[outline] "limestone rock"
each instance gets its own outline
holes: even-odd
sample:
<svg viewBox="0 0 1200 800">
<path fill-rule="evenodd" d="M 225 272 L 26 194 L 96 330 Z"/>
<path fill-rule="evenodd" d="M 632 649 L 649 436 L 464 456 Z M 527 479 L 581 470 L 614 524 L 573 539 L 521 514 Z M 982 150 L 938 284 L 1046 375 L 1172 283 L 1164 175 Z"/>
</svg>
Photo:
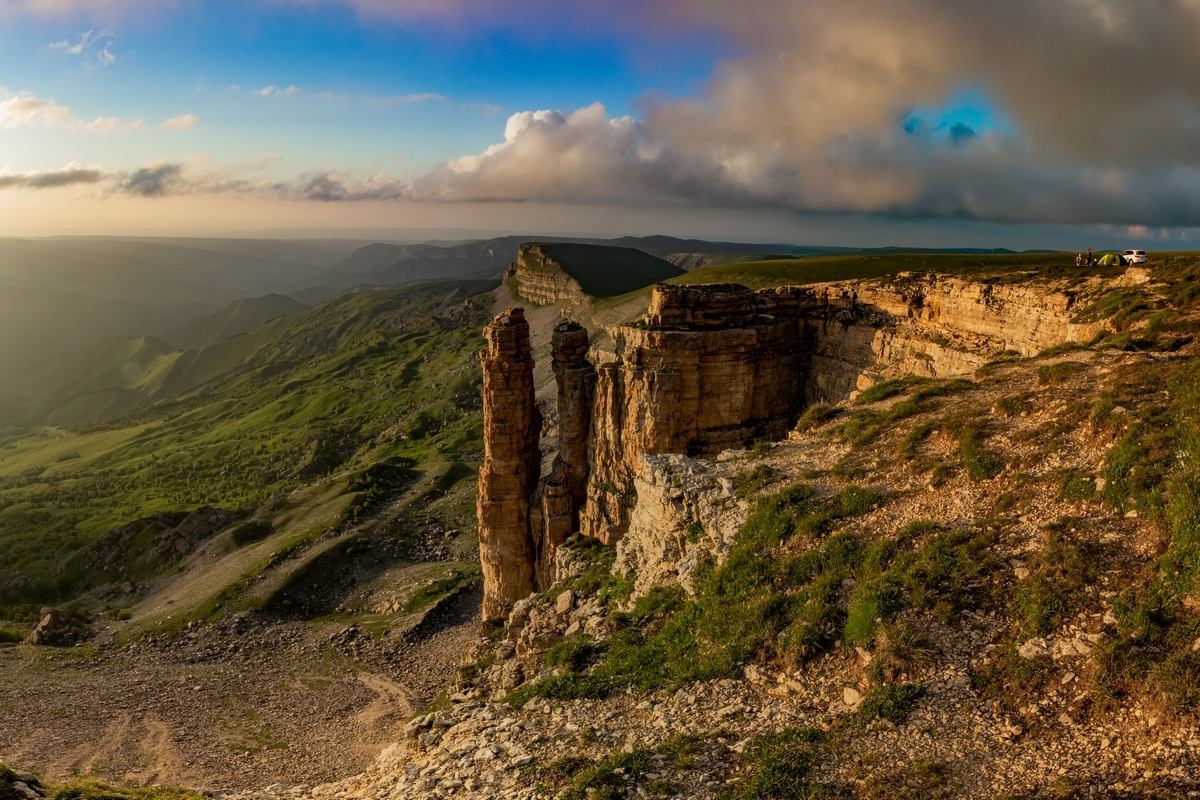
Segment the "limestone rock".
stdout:
<svg viewBox="0 0 1200 800">
<path fill-rule="evenodd" d="M 528 514 L 540 471 L 539 437 L 542 419 L 535 405 L 532 357 L 529 340 L 529 328 L 521 308 L 512 308 L 492 321 L 485 330 L 488 347 L 480 356 L 483 368 L 484 458 L 480 473 L 477 506 L 484 587 L 484 618 L 504 618 L 514 603 L 533 592 L 534 546 Z"/>
</svg>

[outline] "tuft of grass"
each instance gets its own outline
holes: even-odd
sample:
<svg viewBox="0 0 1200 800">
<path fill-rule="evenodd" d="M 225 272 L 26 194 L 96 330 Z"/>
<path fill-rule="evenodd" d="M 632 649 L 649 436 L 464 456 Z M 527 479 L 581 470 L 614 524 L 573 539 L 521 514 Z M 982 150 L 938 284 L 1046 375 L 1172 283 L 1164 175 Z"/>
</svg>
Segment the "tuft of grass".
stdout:
<svg viewBox="0 0 1200 800">
<path fill-rule="evenodd" d="M 1017 622 L 1021 642 L 1033 637 L 1050 635 L 1072 611 L 1072 596 L 1090 582 L 1094 576 L 1094 561 L 1087 558 L 1078 545 L 1065 538 L 1059 530 L 1052 530 L 1037 557 L 1030 565 L 1031 574 L 1017 583 L 1009 609 Z"/>
<path fill-rule="evenodd" d="M 805 433 L 821 426 L 832 420 L 840 413 L 840 409 L 831 405 L 818 403 L 808 407 L 796 423 L 795 430 L 801 433 Z"/>
<path fill-rule="evenodd" d="M 0 644 L 14 644 L 19 643 L 28 635 L 23 631 L 18 629 L 8 628 L 0 628 Z"/>
<path fill-rule="evenodd" d="M 763 489 L 777 480 L 775 472 L 772 468 L 764 464 L 759 464 L 752 470 L 734 475 L 732 480 L 737 496 L 742 499 L 748 499 L 761 493 Z"/>
<path fill-rule="evenodd" d="M 656 752 L 666 757 L 671 766 L 678 770 L 690 769 L 695 766 L 696 760 L 695 756 L 699 751 L 699 746 L 702 740 L 697 736 L 684 733 L 678 733 L 660 743 L 655 748 Z"/>
<path fill-rule="evenodd" d="M 1020 395 L 1008 395 L 997 398 L 993 406 L 994 412 L 1007 417 L 1015 417 L 1033 412 L 1033 406 L 1030 393 Z"/>
<path fill-rule="evenodd" d="M 576 673 L 583 671 L 596 654 L 604 653 L 604 645 L 593 641 L 590 636 L 583 636 L 555 644 L 546 654 L 545 659 L 546 666 L 552 668 L 561 668 L 569 672 Z"/>
<path fill-rule="evenodd" d="M 864 785 L 866 796 L 872 800 L 926 800 L 952 796 L 949 784 L 950 771 L 945 763 L 916 759 L 909 765 L 894 768 L 868 778 Z"/>
<path fill-rule="evenodd" d="M 919 684 L 907 684 L 883 685 L 877 686 L 867 693 L 854 716 L 858 724 L 865 724 L 877 719 L 884 719 L 896 725 L 904 724 L 915 702 L 925 693 Z"/>
<path fill-rule="evenodd" d="M 1037 372 L 1037 380 L 1040 385 L 1059 385 L 1065 382 L 1077 372 L 1080 366 L 1077 362 L 1066 361 L 1040 367 Z"/>
<path fill-rule="evenodd" d="M 983 443 L 988 434 L 986 423 L 976 422 L 967 424 L 960 438 L 959 456 L 961 464 L 970 479 L 977 482 L 997 477 L 1004 469 L 1004 461 L 987 450 Z"/>
<path fill-rule="evenodd" d="M 623 800 L 629 787 L 645 772 L 651 768 L 650 751 L 644 748 L 636 748 L 631 751 L 613 754 L 589 766 L 582 768 L 573 775 L 570 786 L 557 796 L 563 800 Z"/>
<path fill-rule="evenodd" d="M 816 756 L 816 748 L 825 741 L 825 736 L 821 731 L 809 729 L 788 729 L 759 738 L 750 744 L 740 758 L 748 770 L 747 774 L 719 791 L 717 800 L 778 800 L 785 797 L 791 800 L 811 800 L 829 795 L 827 787 L 810 781 L 811 766 Z"/>
<path fill-rule="evenodd" d="M 855 406 L 859 406 L 882 401 L 903 393 L 910 387 L 923 381 L 923 379 L 915 376 L 906 376 L 901 378 L 883 381 L 873 385 L 858 395 L 854 402 Z"/>
<path fill-rule="evenodd" d="M 892 682 L 905 675 L 913 675 L 933 662 L 936 649 L 912 624 L 902 620 L 894 623 L 882 626 L 875 636 L 876 645 L 869 668 L 869 676 L 880 682 Z"/>
<path fill-rule="evenodd" d="M 169 788 L 139 788 L 119 787 L 89 779 L 79 779 L 67 783 L 52 787 L 48 795 L 49 800 L 201 800 L 205 796 L 192 790 Z"/>
</svg>

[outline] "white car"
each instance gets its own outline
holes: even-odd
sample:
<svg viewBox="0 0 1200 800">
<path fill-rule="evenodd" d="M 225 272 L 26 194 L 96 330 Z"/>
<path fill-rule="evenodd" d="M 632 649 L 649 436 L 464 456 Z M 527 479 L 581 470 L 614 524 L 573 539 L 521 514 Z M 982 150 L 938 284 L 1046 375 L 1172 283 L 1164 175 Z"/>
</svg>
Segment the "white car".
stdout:
<svg viewBox="0 0 1200 800">
<path fill-rule="evenodd" d="M 1121 262 L 1125 264 L 1137 264 L 1146 263 L 1148 259 L 1145 251 L 1141 250 L 1127 250 L 1121 253 Z"/>
</svg>

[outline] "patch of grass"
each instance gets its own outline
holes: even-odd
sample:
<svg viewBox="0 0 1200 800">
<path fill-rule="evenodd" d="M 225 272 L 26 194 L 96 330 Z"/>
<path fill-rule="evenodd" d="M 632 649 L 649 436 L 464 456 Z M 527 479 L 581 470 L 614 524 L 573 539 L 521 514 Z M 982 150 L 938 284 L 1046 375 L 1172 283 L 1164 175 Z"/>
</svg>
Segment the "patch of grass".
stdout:
<svg viewBox="0 0 1200 800">
<path fill-rule="evenodd" d="M 884 719 L 896 725 L 904 724 L 915 702 L 924 694 L 923 687 L 918 684 L 911 684 L 881 685 L 873 688 L 864 697 L 853 718 L 860 724 L 865 724 L 877 719 Z"/>
<path fill-rule="evenodd" d="M 748 770 L 747 774 L 718 791 L 718 800 L 779 800 L 784 797 L 793 800 L 809 800 L 828 796 L 828 788 L 810 780 L 812 762 L 816 759 L 816 748 L 825 741 L 825 736 L 821 731 L 809 729 L 788 729 L 759 738 L 751 743 L 740 758 Z"/>
<path fill-rule="evenodd" d="M 1096 484 L 1093 476 L 1075 469 L 1067 469 L 1060 472 L 1056 478 L 1059 485 L 1059 499 L 1067 502 L 1088 501 L 1094 499 L 1096 495 Z"/>
<path fill-rule="evenodd" d="M 883 625 L 875 634 L 875 648 L 868 670 L 869 677 L 878 682 L 894 682 L 902 676 L 913 675 L 933 662 L 936 649 L 911 623 L 901 620 L 891 624 Z"/>
<path fill-rule="evenodd" d="M 605 662 L 587 673 L 562 675 L 524 686 L 505 700 L 519 706 L 535 695 L 561 699 L 606 696 L 614 687 L 632 685 L 642 690 L 739 675 L 745 664 L 792 652 L 793 657 L 814 652 L 818 643 L 840 633 L 840 629 L 826 631 L 817 625 L 836 610 L 836 590 L 864 546 L 851 536 L 834 536 L 817 550 L 784 559 L 765 558 L 764 554 L 788 541 L 813 542 L 828 533 L 836 521 L 868 512 L 882 500 L 878 495 L 850 486 L 831 498 L 817 498 L 809 487 L 798 485 L 760 500 L 749 516 L 724 566 L 703 568 L 697 577 L 697 596 L 688 600 L 680 589 L 657 588 L 639 599 L 630 611 L 613 615 L 614 628 Z"/>
<path fill-rule="evenodd" d="M 1017 623 L 1021 642 L 1033 637 L 1048 635 L 1057 629 L 1073 608 L 1073 595 L 1094 580 L 1095 574 L 1095 559 L 1088 557 L 1077 543 L 1067 538 L 1060 528 L 1050 531 L 1035 560 L 1028 564 L 1032 574 L 1017 583 L 1009 609 Z"/>
<path fill-rule="evenodd" d="M 577 673 L 585 669 L 595 656 L 604 652 L 604 645 L 593 641 L 588 635 L 555 644 L 546 654 L 545 659 L 546 666 L 552 668 L 561 668 L 568 672 Z"/>
<path fill-rule="evenodd" d="M 871 386 L 865 390 L 855 399 L 854 404 L 858 406 L 882 401 L 903 393 L 910 387 L 923 381 L 923 379 L 915 376 L 906 376 L 899 378 L 880 382 Z"/>
<path fill-rule="evenodd" d="M 0 644 L 13 644 L 20 643 L 26 637 L 27 633 L 19 629 L 7 628 L 0 628 Z"/>
<path fill-rule="evenodd" d="M 476 585 L 480 579 L 480 574 L 473 570 L 454 568 L 447 577 L 440 578 L 422 587 L 408 599 L 404 607 L 404 613 L 414 613 L 427 607 L 446 597 L 456 595 Z"/>
<path fill-rule="evenodd" d="M 161 788 L 142 789 L 138 788 L 119 787 L 88 779 L 80 779 L 52 787 L 48 796 L 49 800 L 201 800 L 204 796 L 197 792 L 183 789 Z"/>
<path fill-rule="evenodd" d="M 568 788 L 558 795 L 562 800 L 623 800 L 626 796 L 627 789 L 645 772 L 651 768 L 650 751 L 644 748 L 636 748 L 630 751 L 613 754 L 575 773 Z"/>
<path fill-rule="evenodd" d="M 763 489 L 775 482 L 777 479 L 775 471 L 770 467 L 764 464 L 759 464 L 752 470 L 734 475 L 732 480 L 737 496 L 742 499 L 748 499 L 761 493 Z"/>
<path fill-rule="evenodd" d="M 818 403 L 808 407 L 800 417 L 794 429 L 801 433 L 805 433 L 821 426 L 832 420 L 840 413 L 840 409 L 831 405 Z"/>
<path fill-rule="evenodd" d="M 1037 372 L 1038 383 L 1042 385 L 1059 385 L 1065 382 L 1077 372 L 1080 366 L 1077 362 L 1066 361 L 1040 367 Z"/>
<path fill-rule="evenodd" d="M 1080 311 L 1072 321 L 1078 323 L 1088 323 L 1106 320 L 1117 331 L 1125 330 L 1136 321 L 1150 315 L 1154 307 L 1154 301 L 1141 290 L 1115 290 L 1106 294 Z"/>
<path fill-rule="evenodd" d="M 930 401 L 974 388 L 974 383 L 965 379 L 955 379 L 933 382 L 922 379 L 912 379 L 905 382 L 900 391 L 912 386 L 916 387 L 909 395 L 884 412 L 871 409 L 862 409 L 854 412 L 840 427 L 842 437 L 858 448 L 870 443 L 887 430 L 894 428 L 896 423 L 932 409 L 935 405 Z"/>
<path fill-rule="evenodd" d="M 993 478 L 1004 472 L 1004 461 L 984 447 L 984 441 L 989 433 L 985 422 L 975 422 L 967 425 L 960 438 L 959 455 L 961 465 L 971 480 L 976 482 Z"/>
<path fill-rule="evenodd" d="M 866 795 L 871 800 L 927 800 L 931 798 L 950 797 L 952 789 L 949 785 L 950 770 L 945 763 L 916 759 L 910 765 L 889 769 L 870 776 L 864 784 Z"/>
<path fill-rule="evenodd" d="M 997 398 L 993 405 L 994 412 L 1007 417 L 1015 417 L 1033 412 L 1032 394 L 1026 393 L 1021 395 L 1007 395 Z"/>
<path fill-rule="evenodd" d="M 900 443 L 897 449 L 898 455 L 905 460 L 911 460 L 916 457 L 918 446 L 932 433 L 933 427 L 930 423 L 923 423 L 915 426 L 907 433 Z"/>
<path fill-rule="evenodd" d="M 613 573 L 616 556 L 616 548 L 604 544 L 594 537 L 579 535 L 574 535 L 562 545 L 570 549 L 573 558 L 577 559 L 585 565 L 579 575 L 554 587 L 553 591 L 558 594 L 568 589 L 582 595 L 598 595 L 602 604 L 623 603 L 631 596 L 636 579 L 636 575 L 622 575 Z"/>
<path fill-rule="evenodd" d="M 677 733 L 668 739 L 661 742 L 655 748 L 656 752 L 666 757 L 668 763 L 677 770 L 683 770 L 690 769 L 695 766 L 696 760 L 695 756 L 700 750 L 701 737 L 684 733 Z"/>
</svg>

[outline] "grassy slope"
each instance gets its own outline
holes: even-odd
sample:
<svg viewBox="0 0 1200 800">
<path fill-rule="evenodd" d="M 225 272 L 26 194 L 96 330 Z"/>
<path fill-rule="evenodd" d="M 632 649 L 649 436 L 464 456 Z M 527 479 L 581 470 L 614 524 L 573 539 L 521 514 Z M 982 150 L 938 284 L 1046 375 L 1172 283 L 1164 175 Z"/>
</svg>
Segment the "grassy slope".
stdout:
<svg viewBox="0 0 1200 800">
<path fill-rule="evenodd" d="M 569 275 L 577 280 L 585 293 L 594 297 L 606 297 L 624 294 L 644 286 L 682 275 L 684 271 L 665 261 L 642 251 L 629 248 L 574 244 L 546 244 L 541 246 L 546 255 L 558 262 Z"/>
<path fill-rule="evenodd" d="M 303 312 L 309 307 L 287 296 L 276 294 L 269 294 L 261 297 L 251 298 L 236 301 L 214 315 L 194 320 L 175 330 L 163 335 L 161 339 L 173 347 L 184 350 L 210 346 L 232 336 L 248 333 L 274 318 Z"/>
<path fill-rule="evenodd" d="M 0 561 L 7 572 L 34 580 L 34 588 L 7 592 L 6 603 L 34 603 L 69 595 L 82 586 L 55 585 L 55 564 L 100 533 L 160 510 L 185 510 L 208 504 L 234 509 L 255 507 L 275 491 L 289 492 L 336 472 L 361 469 L 387 458 L 403 459 L 419 472 L 450 474 L 459 482 L 482 450 L 477 365 L 473 362 L 490 296 L 464 301 L 492 285 L 464 282 L 350 295 L 299 315 L 277 320 L 248 335 L 194 353 L 186 365 L 175 359 L 152 381 L 169 399 L 134 416 L 69 427 L 40 427 L 8 434 L 0 450 Z"/>
</svg>

